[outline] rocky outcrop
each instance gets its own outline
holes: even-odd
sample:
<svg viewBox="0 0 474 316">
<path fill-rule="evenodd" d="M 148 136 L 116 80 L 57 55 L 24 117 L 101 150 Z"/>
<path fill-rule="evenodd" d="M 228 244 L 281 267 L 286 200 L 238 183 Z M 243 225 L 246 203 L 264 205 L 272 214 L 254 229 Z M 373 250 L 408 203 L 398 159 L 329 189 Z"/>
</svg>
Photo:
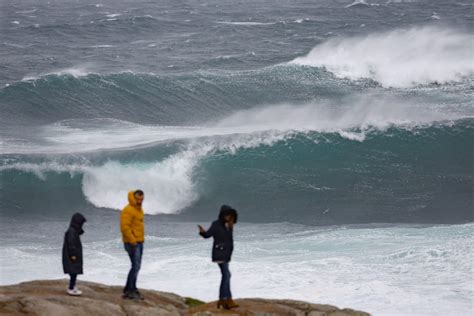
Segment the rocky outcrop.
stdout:
<svg viewBox="0 0 474 316">
<path fill-rule="evenodd" d="M 234 301 L 240 306 L 237 309 L 229 311 L 223 311 L 216 308 L 216 303 L 210 303 L 201 305 L 191 309 L 188 311 L 187 315 L 197 316 L 216 315 L 269 316 L 277 315 L 300 316 L 368 316 L 368 313 L 357 311 L 350 309 L 340 309 L 334 306 L 318 304 L 312 304 L 300 301 L 288 300 L 251 299 L 239 299 Z"/>
<path fill-rule="evenodd" d="M 146 301 L 137 302 L 121 299 L 122 288 L 117 286 L 110 286 L 89 282 L 79 281 L 78 286 L 83 292 L 82 297 L 71 297 L 64 292 L 68 284 L 67 280 L 46 280 L 21 283 L 17 285 L 0 287 L 0 315 L 9 315 L 25 314 L 32 315 L 94 315 L 98 316 L 123 315 L 182 315 L 187 308 L 185 298 L 169 293 L 143 290 Z"/>
<path fill-rule="evenodd" d="M 138 316 L 153 315 L 175 315 L 179 316 L 184 315 L 208 316 L 219 315 L 246 315 L 262 316 L 279 315 L 324 316 L 365 316 L 370 314 L 349 309 L 341 309 L 328 305 L 311 304 L 303 302 L 287 300 L 245 299 L 235 300 L 241 306 L 235 310 L 227 311 L 217 309 L 216 303 L 204 303 L 170 293 L 148 290 L 141 290 L 146 299 L 142 301 L 133 301 L 121 299 L 121 287 L 81 281 L 77 284 L 83 292 L 82 297 L 71 297 L 64 293 L 67 286 L 67 280 L 45 280 L 41 281 L 24 282 L 20 284 L 0 287 L 0 315 L 107 315 L 134 315 Z"/>
</svg>

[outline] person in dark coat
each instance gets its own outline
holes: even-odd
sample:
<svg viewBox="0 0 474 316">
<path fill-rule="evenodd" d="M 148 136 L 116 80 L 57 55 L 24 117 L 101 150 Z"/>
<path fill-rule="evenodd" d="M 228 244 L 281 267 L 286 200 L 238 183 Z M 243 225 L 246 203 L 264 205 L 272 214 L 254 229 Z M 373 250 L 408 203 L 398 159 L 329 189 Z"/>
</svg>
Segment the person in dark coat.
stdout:
<svg viewBox="0 0 474 316">
<path fill-rule="evenodd" d="M 70 275 L 70 282 L 66 293 L 73 296 L 79 296 L 83 293 L 75 287 L 77 274 L 83 274 L 83 262 L 82 245 L 80 237 L 84 232 L 82 228 L 84 223 L 86 222 L 86 218 L 81 213 L 75 213 L 71 219 L 70 225 L 65 234 L 64 239 L 62 257 L 64 274 L 65 273 Z"/>
<path fill-rule="evenodd" d="M 219 218 L 211 224 L 210 228 L 206 231 L 202 226 L 198 225 L 199 229 L 199 233 L 202 237 L 207 238 L 213 237 L 212 257 L 212 261 L 218 264 L 221 271 L 222 277 L 220 285 L 218 308 L 222 307 L 225 309 L 229 309 L 239 307 L 232 299 L 232 296 L 230 288 L 230 282 L 231 274 L 229 270 L 229 262 L 230 262 L 234 247 L 233 240 L 233 228 L 235 223 L 237 223 L 238 215 L 236 210 L 229 206 L 223 205 L 220 210 Z"/>
</svg>

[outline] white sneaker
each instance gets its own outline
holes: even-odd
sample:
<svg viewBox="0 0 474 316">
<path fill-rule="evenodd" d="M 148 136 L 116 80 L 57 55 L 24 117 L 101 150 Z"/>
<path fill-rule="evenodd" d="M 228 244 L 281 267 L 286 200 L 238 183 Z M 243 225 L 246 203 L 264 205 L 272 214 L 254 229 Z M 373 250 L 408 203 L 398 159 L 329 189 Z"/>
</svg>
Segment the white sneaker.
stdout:
<svg viewBox="0 0 474 316">
<path fill-rule="evenodd" d="M 82 295 L 82 291 L 81 291 L 75 287 L 75 288 L 71 290 L 72 289 L 67 289 L 67 294 L 73 296 L 78 296 Z"/>
</svg>

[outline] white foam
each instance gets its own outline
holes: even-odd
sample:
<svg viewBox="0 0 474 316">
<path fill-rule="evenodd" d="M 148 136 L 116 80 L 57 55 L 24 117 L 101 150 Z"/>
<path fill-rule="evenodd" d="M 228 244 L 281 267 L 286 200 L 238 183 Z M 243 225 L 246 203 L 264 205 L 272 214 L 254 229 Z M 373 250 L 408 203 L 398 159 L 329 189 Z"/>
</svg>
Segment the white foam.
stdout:
<svg viewBox="0 0 474 316">
<path fill-rule="evenodd" d="M 18 142 L 6 140 L 2 149 L 4 153 L 21 153 L 25 154 L 40 153 L 72 153 L 129 148 L 152 145 L 158 143 L 179 140 L 198 140 L 208 137 L 208 141 L 223 147 L 256 146 L 272 143 L 290 136 L 295 132 L 314 132 L 336 133 L 353 140 L 363 140 L 362 136 L 354 137 L 351 130 L 384 129 L 393 126 L 412 128 L 436 122 L 471 117 L 474 113 L 464 112 L 459 109 L 447 109 L 432 105 L 411 103 L 407 100 L 399 100 L 395 98 L 353 97 L 337 104 L 329 101 L 299 105 L 285 104 L 259 107 L 248 110 L 238 111 L 222 119 L 197 126 L 164 126 L 142 125 L 119 120 L 107 119 L 83 120 L 68 120 L 45 126 L 34 133 L 36 137 L 33 143 Z"/>
<path fill-rule="evenodd" d="M 365 140 L 366 136 L 364 132 L 357 133 L 355 132 L 350 132 L 342 130 L 338 131 L 339 135 L 347 139 L 361 142 Z"/>
<path fill-rule="evenodd" d="M 237 112 L 218 122 L 216 126 L 230 128 L 234 127 L 244 132 L 272 130 L 281 131 L 313 131 L 330 133 L 358 129 L 365 129 L 374 128 L 382 130 L 392 126 L 407 127 L 413 127 L 431 123 L 436 121 L 457 119 L 464 116 L 462 114 L 441 112 L 435 107 L 399 102 L 399 100 L 387 98 L 382 99 L 363 97 L 352 97 L 348 102 L 336 105 L 330 102 L 312 103 L 298 106 L 285 104 L 273 106 L 255 108 L 250 110 Z"/>
<path fill-rule="evenodd" d="M 239 223 L 234 231 L 235 249 L 231 264 L 233 296 L 237 298 L 252 297 L 295 299 L 363 310 L 374 315 L 471 315 L 473 303 L 472 272 L 474 224 L 421 228 L 390 227 L 365 229 L 343 228 L 317 228 L 284 223 L 262 224 Z M 166 223 L 148 219 L 145 251 L 138 281 L 139 287 L 175 293 L 208 301 L 217 300 L 220 277 L 219 269 L 209 258 L 210 242 L 197 237 L 195 223 Z M 13 229 L 7 230 L 8 237 L 0 246 L 0 259 L 3 273 L 0 283 L 9 284 L 30 279 L 63 278 L 59 258 L 62 239 L 50 232 L 61 232 L 68 224 L 51 221 L 26 225 L 20 222 Z M 121 242 L 118 228 L 104 229 L 103 223 L 87 222 L 83 238 L 86 273 L 79 279 L 123 286 L 129 267 L 129 258 L 120 246 Z M 118 225 L 116 221 L 105 225 Z M 29 232 L 29 241 L 24 235 Z"/>
<path fill-rule="evenodd" d="M 419 1 L 417 0 L 388 0 L 387 3 L 387 4 L 394 3 L 414 3 Z"/>
<path fill-rule="evenodd" d="M 348 8 L 356 6 L 369 6 L 369 4 L 365 1 L 367 0 L 358 0 L 354 1 L 354 2 L 350 4 L 345 6 L 345 8 Z"/>
<path fill-rule="evenodd" d="M 35 9 L 21 11 L 17 11 L 14 13 L 23 14 L 28 14 L 36 12 L 38 9 L 35 8 Z"/>
<path fill-rule="evenodd" d="M 115 13 L 113 14 L 107 14 L 105 15 L 109 18 L 113 18 L 123 15 L 119 13 Z"/>
<path fill-rule="evenodd" d="M 192 177 L 193 168 L 199 162 L 199 155 L 194 151 L 185 151 L 172 156 L 162 161 L 148 164 L 136 164 L 124 165 L 117 162 L 109 162 L 102 166 L 88 169 L 83 178 L 83 192 L 88 201 L 98 207 L 121 209 L 126 203 L 127 192 L 139 188 L 146 192 L 146 198 L 143 206 L 146 214 L 174 214 L 191 205 L 198 197 Z"/>
<path fill-rule="evenodd" d="M 276 24 L 276 22 L 252 22 L 238 21 L 234 22 L 226 21 L 219 21 L 215 23 L 222 24 L 234 25 L 245 26 L 254 26 L 271 25 Z"/>
<path fill-rule="evenodd" d="M 3 42 L 4 45 L 13 47 L 18 48 L 27 48 L 33 46 L 33 44 L 23 45 L 12 43 L 7 42 Z"/>
<path fill-rule="evenodd" d="M 84 172 L 87 171 L 88 167 L 87 165 L 73 164 L 65 164 L 58 162 L 47 162 L 38 164 L 34 163 L 16 163 L 0 166 L 0 171 L 11 170 L 18 170 L 35 174 L 39 178 L 46 181 L 46 175 L 48 172 L 63 173 L 69 173 L 71 177 Z"/>
<path fill-rule="evenodd" d="M 101 45 L 97 45 L 89 46 L 92 48 L 111 48 L 115 47 L 114 45 L 102 44 Z"/>
<path fill-rule="evenodd" d="M 474 40 L 474 35 L 446 27 L 425 26 L 408 29 L 398 29 L 393 31 L 381 33 L 373 33 L 363 37 L 341 38 L 333 38 L 317 46 L 306 56 L 297 58 L 289 63 L 325 68 L 339 77 L 353 79 L 370 78 L 384 86 L 401 88 L 434 83 L 445 83 L 461 81 L 474 74 L 474 64 L 472 56 L 472 44 Z"/>
<path fill-rule="evenodd" d="M 440 19 L 439 15 L 435 12 L 433 12 L 431 16 L 431 19 L 438 20 Z"/>
<path fill-rule="evenodd" d="M 88 164 L 71 164 L 60 162 L 48 162 L 36 164 L 30 163 L 16 163 L 8 165 L 0 166 L 0 171 L 17 170 L 33 174 L 42 180 L 47 180 L 48 173 L 69 173 L 71 177 L 82 174 L 82 190 L 86 199 L 95 206 L 120 210 L 127 202 L 127 193 L 131 190 L 142 189 L 148 194 L 144 203 L 144 209 L 147 214 L 174 214 L 191 205 L 199 196 L 193 180 L 193 169 L 199 163 L 199 159 L 208 151 L 205 147 L 197 149 L 181 152 L 160 161 L 144 164 L 137 163 L 123 164 L 116 161 L 111 161 L 99 166 L 92 166 Z"/>
<path fill-rule="evenodd" d="M 21 81 L 32 81 L 40 79 L 42 77 L 44 77 L 52 75 L 58 76 L 67 75 L 72 76 L 76 78 L 84 77 L 94 72 L 89 71 L 88 69 L 91 65 L 78 65 L 78 66 L 67 68 L 60 69 L 55 71 L 40 73 L 42 74 L 30 74 L 23 77 Z"/>
</svg>

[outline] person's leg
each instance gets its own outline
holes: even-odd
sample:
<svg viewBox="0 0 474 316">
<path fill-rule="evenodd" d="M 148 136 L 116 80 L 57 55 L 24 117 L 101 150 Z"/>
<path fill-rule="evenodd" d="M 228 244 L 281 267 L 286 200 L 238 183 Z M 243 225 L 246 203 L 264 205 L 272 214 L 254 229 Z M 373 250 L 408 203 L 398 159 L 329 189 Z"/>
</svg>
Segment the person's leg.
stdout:
<svg viewBox="0 0 474 316">
<path fill-rule="evenodd" d="M 222 275 L 220 287 L 219 298 L 221 300 L 227 299 L 231 299 L 232 295 L 230 289 L 230 280 L 231 274 L 229 270 L 229 263 L 227 262 L 225 263 L 220 263 L 219 266 Z"/>
<path fill-rule="evenodd" d="M 131 268 L 129 271 L 127 279 L 126 285 L 123 291 L 124 294 L 130 293 L 132 290 L 133 284 L 132 286 L 133 280 L 134 270 L 135 254 L 135 250 L 133 246 L 125 242 L 124 247 L 128 254 L 131 262 Z"/>
<path fill-rule="evenodd" d="M 223 263 L 219 263 L 218 265 L 220 269 L 221 273 L 221 280 L 219 290 L 219 300 L 223 300 L 224 298 L 224 293 L 223 295 L 224 289 L 223 291 L 224 285 L 224 270 Z"/>
<path fill-rule="evenodd" d="M 70 274 L 70 276 L 69 289 L 72 290 L 76 287 L 75 286 L 77 278 L 77 274 Z"/>
<path fill-rule="evenodd" d="M 142 258 L 143 250 L 143 243 L 138 243 L 136 246 L 134 257 L 134 263 L 132 264 L 134 273 L 133 274 L 132 278 L 131 289 L 133 292 L 137 292 L 137 290 L 138 290 L 136 285 L 139 271 L 140 271 Z"/>
</svg>

